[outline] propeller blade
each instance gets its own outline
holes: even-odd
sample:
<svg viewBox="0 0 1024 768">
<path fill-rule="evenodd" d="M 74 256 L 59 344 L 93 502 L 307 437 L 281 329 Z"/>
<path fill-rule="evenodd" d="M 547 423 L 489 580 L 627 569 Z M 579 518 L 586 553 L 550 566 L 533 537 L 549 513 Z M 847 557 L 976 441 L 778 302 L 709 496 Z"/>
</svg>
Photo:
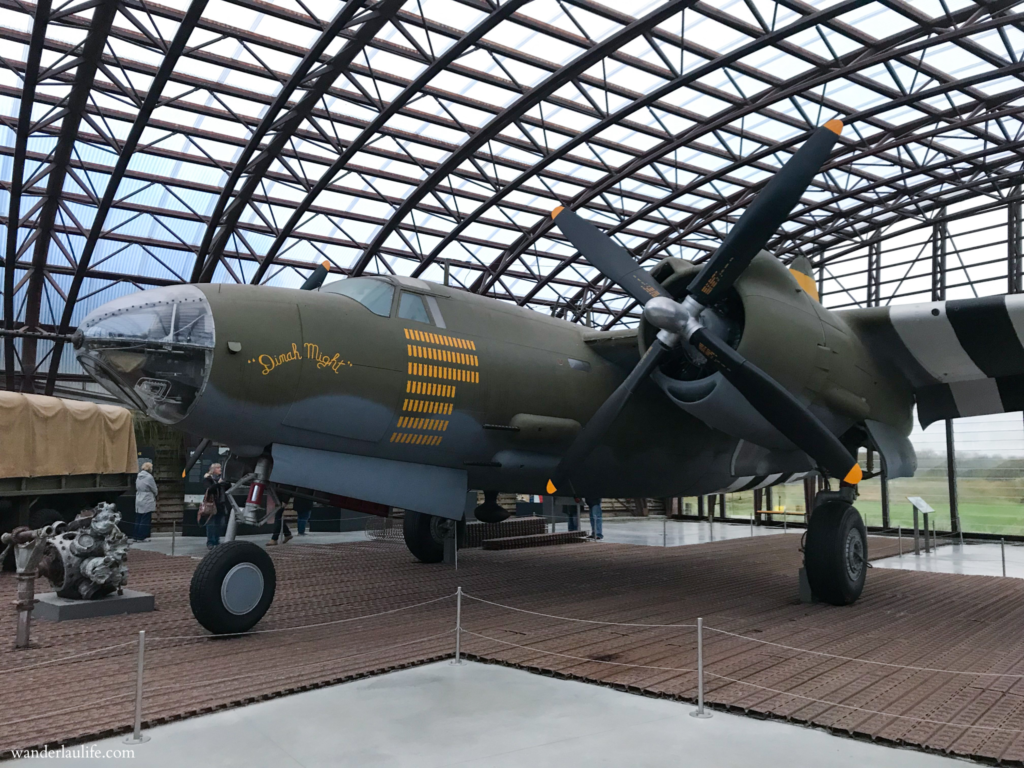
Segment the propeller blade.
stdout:
<svg viewBox="0 0 1024 768">
<path fill-rule="evenodd" d="M 580 431 L 555 470 L 553 478 L 548 481 L 546 491 L 550 494 L 555 494 L 559 485 L 570 479 L 573 473 L 590 454 L 606 433 L 620 413 L 635 389 L 660 363 L 668 349 L 662 342 L 656 339 L 632 371 Z"/>
<path fill-rule="evenodd" d="M 830 430 L 799 400 L 770 376 L 748 361 L 725 342 L 702 328 L 690 335 L 690 341 L 708 360 L 719 368 L 723 374 L 763 417 L 792 442 L 832 475 L 850 484 L 858 484 L 863 476 L 856 459 Z"/>
<path fill-rule="evenodd" d="M 593 267 L 643 305 L 651 298 L 658 296 L 670 297 L 643 267 L 639 265 L 628 252 L 595 226 L 572 211 L 559 206 L 550 214 L 560 230 Z"/>
<path fill-rule="evenodd" d="M 704 307 L 712 304 L 728 289 L 786 220 L 799 200 L 830 155 L 843 126 L 840 120 L 832 120 L 817 129 L 753 200 L 719 247 L 688 287 L 689 294 Z"/>
<path fill-rule="evenodd" d="M 306 291 L 317 290 L 322 285 L 330 270 L 330 263 L 326 260 L 316 267 L 299 289 Z"/>
<path fill-rule="evenodd" d="M 211 441 L 208 439 L 203 439 L 200 443 L 196 450 L 187 460 L 182 474 L 182 478 L 186 477 L 188 473 L 209 446 Z"/>
</svg>

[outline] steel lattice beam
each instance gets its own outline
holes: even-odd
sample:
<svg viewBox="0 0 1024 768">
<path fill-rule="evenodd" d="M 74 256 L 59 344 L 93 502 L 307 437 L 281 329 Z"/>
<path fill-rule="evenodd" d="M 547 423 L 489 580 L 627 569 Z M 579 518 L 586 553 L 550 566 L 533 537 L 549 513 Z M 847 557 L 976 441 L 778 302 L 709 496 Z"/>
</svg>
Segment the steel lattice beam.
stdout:
<svg viewBox="0 0 1024 768">
<path fill-rule="evenodd" d="M 755 113 L 759 108 L 846 75 L 851 71 L 863 69 L 888 59 L 893 53 L 891 45 L 881 52 L 856 51 L 845 58 L 850 59 L 841 67 L 829 72 L 812 71 L 810 77 L 800 82 L 788 81 L 781 90 L 771 90 L 733 110 L 703 124 L 696 125 L 677 136 L 672 142 L 658 146 L 645 155 L 584 191 L 570 206 L 576 208 L 587 203 L 590 199 L 626 179 L 637 169 L 652 162 L 664 153 L 673 151 L 693 139 L 712 131 L 719 126 L 738 120 L 744 115 Z M 852 122 L 871 119 L 888 110 L 925 100 L 947 92 L 1012 73 L 992 72 L 903 96 L 899 99 L 845 117 Z M 740 159 L 667 195 L 659 204 L 652 205 L 650 209 L 679 198 L 696 188 L 754 160 L 761 160 L 797 143 L 803 137 L 793 137 L 762 150 L 749 157 Z M 523 249 L 530 247 L 552 227 L 550 220 L 540 220 L 529 238 L 525 238 L 511 248 L 503 263 L 511 263 Z M 645 254 L 678 228 L 672 225 L 653 237 L 638 250 Z M 608 231 L 612 235 L 646 215 L 650 210 L 645 208 L 625 218 Z M 914 41 L 900 50 L 908 54 L 934 44 L 936 38 Z M 974 28 L 965 27 L 944 33 L 939 39 L 949 40 L 961 35 L 973 33 Z M 580 254 L 574 254 L 549 273 L 553 275 L 578 259 Z M 526 303 L 544 286 L 542 280 L 519 303 Z M 1012 67 L 1014 73 L 1024 72 L 1024 68 L 1019 62 Z M 483 286 L 481 292 L 489 291 L 493 284 L 493 279 Z M 889 126 L 888 130 L 898 132 L 900 127 Z M 714 220 L 710 215 L 702 220 Z"/>
<path fill-rule="evenodd" d="M 39 210 L 36 228 L 31 241 L 33 253 L 27 289 L 25 324 L 29 329 L 36 327 L 39 322 L 50 243 L 68 168 L 105 42 L 117 11 L 117 0 L 102 0 L 94 9 L 89 31 L 81 46 L 73 83 L 62 110 L 60 133 L 50 156 L 46 192 Z M 22 372 L 24 377 L 22 388 L 27 391 L 34 391 L 37 366 L 37 339 L 25 338 L 22 345 Z M 7 253 L 9 261 L 16 266 L 20 252 Z M 28 244 L 27 240 L 19 250 L 24 251 Z"/>
<path fill-rule="evenodd" d="M 378 231 L 368 247 L 353 268 L 353 274 L 360 275 L 400 222 L 414 210 L 415 206 L 444 179 L 475 153 L 520 117 L 539 105 L 553 93 L 619 48 L 696 2 L 696 0 L 672 0 L 651 13 L 619 30 L 571 61 L 536 87 L 519 98 L 468 139 L 416 188 L 397 211 L 392 214 L 387 224 Z"/>
<path fill-rule="evenodd" d="M 158 106 L 164 89 L 182 54 L 191 35 L 208 4 L 208 0 L 191 0 L 189 7 L 164 55 L 158 71 L 151 83 L 134 122 L 120 149 L 120 153 L 108 180 L 103 196 L 96 210 L 85 245 L 79 256 L 78 265 L 66 297 L 58 334 L 66 334 L 69 329 L 78 296 L 89 269 L 92 257 L 99 242 L 107 216 L 116 199 L 117 192 L 152 114 Z M 54 346 L 45 387 L 45 394 L 52 394 L 55 385 L 65 342 L 58 340 Z"/>
<path fill-rule="evenodd" d="M 13 222 L 14 226 L 8 226 L 7 231 L 4 271 L 4 328 L 9 331 L 15 329 L 15 283 L 19 228 L 17 224 L 21 218 L 20 205 L 29 134 L 31 130 L 31 115 L 39 74 L 41 58 L 46 38 L 46 32 L 50 16 L 51 0 L 39 0 L 36 6 L 19 108 L 19 115 L 15 143 L 9 201 L 8 222 Z M 15 362 L 15 345 L 12 336 L 4 339 L 6 386 L 8 390 L 14 390 Z"/>
<path fill-rule="evenodd" d="M 426 87 L 431 80 L 479 42 L 487 34 L 513 14 L 529 0 L 509 0 L 488 15 L 474 28 L 452 45 L 398 95 L 368 124 L 329 168 L 306 195 L 277 235 L 251 282 L 256 285 L 261 281 L 287 239 L 312 205 L 319 194 L 323 192 L 352 159 L 385 125 L 393 117 Z"/>
<path fill-rule="evenodd" d="M 265 148 L 245 169 L 249 173 L 237 195 L 218 222 L 219 229 L 211 244 L 204 264 L 201 250 L 192 279 L 204 282 L 211 280 L 222 253 L 238 221 L 271 164 L 279 155 L 299 127 L 313 112 L 316 106 L 333 84 L 376 35 L 399 11 L 405 0 L 380 0 L 339 53 L 315 71 L 316 79 L 307 89 L 298 103 L 271 125 L 275 132 Z M 354 6 L 353 11 L 362 6 L 362 0 L 349 0 L 345 7 Z"/>
<path fill-rule="evenodd" d="M 203 263 L 210 251 L 214 236 L 221 224 L 224 212 L 237 184 L 249 166 L 253 157 L 258 151 L 261 143 L 268 133 L 275 128 L 278 117 L 296 91 L 305 84 L 312 68 L 319 63 L 322 56 L 342 31 L 356 20 L 356 15 L 364 6 L 367 0 L 347 0 L 330 24 L 323 30 L 318 38 L 302 58 L 265 113 L 259 124 L 251 134 L 223 188 L 216 202 L 198 253 L 195 278 L 201 270 Z M 224 223 L 230 229 L 226 222 L 231 219 L 224 217 Z M 293 124 L 297 128 L 301 119 Z"/>
</svg>

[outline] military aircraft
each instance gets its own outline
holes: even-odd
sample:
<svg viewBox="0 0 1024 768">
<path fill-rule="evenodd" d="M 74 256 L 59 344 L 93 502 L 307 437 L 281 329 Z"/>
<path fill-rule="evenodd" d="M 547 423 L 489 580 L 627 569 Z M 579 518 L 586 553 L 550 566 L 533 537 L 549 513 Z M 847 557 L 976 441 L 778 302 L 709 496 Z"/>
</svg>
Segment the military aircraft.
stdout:
<svg viewBox="0 0 1024 768">
<path fill-rule="evenodd" d="M 763 249 L 829 156 L 843 123 L 835 120 L 815 130 L 745 211 L 714 254 L 702 265 L 668 257 L 648 272 L 624 249 L 570 209 L 554 208 L 555 224 L 590 263 L 644 307 L 639 328 L 601 332 L 514 305 L 425 281 L 397 276 L 361 276 L 327 283 L 322 265 L 300 290 L 227 284 L 185 285 L 149 290 L 117 299 L 87 315 L 72 338 L 81 366 L 122 401 L 169 425 L 219 441 L 255 467 L 245 514 L 250 516 L 270 486 L 308 489 L 403 508 L 407 548 L 423 562 L 441 561 L 444 540 L 467 516 L 467 491 L 486 493 L 475 515 L 488 522 L 503 519 L 497 492 L 597 497 L 674 497 L 738 491 L 787 482 L 816 470 L 839 484 L 816 497 L 805 545 L 805 568 L 816 596 L 832 604 L 852 604 L 863 588 L 867 559 L 866 530 L 853 504 L 862 472 L 856 458 L 861 446 L 878 452 L 889 477 L 912 476 L 917 462 L 909 439 L 915 402 L 921 422 L 1024 408 L 1024 297 L 1013 296 L 836 311 L 822 307 L 806 260 L 787 267 Z M 234 542 L 213 550 L 196 570 L 190 599 L 198 620 L 214 633 L 246 631 L 262 618 L 274 595 L 274 571 L 266 551 L 250 543 Z"/>
</svg>

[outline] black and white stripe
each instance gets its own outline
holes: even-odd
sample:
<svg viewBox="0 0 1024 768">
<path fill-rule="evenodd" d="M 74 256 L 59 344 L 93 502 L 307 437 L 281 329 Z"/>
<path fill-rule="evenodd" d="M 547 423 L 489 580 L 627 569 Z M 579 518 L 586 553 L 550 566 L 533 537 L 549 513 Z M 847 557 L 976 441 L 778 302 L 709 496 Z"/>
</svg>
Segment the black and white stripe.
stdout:
<svg viewBox="0 0 1024 768">
<path fill-rule="evenodd" d="M 868 340 L 872 347 L 884 346 L 884 354 L 907 376 L 917 395 L 919 418 L 923 426 L 942 419 L 1024 410 L 1024 294 L 892 306 L 888 308 L 888 327 L 876 327 Z"/>
<path fill-rule="evenodd" d="M 730 485 L 725 488 L 711 492 L 704 495 L 713 495 L 733 493 L 759 489 L 772 486 L 785 484 L 801 480 L 810 473 L 807 472 L 800 472 L 796 473 L 781 473 L 766 475 L 737 477 Z"/>
</svg>

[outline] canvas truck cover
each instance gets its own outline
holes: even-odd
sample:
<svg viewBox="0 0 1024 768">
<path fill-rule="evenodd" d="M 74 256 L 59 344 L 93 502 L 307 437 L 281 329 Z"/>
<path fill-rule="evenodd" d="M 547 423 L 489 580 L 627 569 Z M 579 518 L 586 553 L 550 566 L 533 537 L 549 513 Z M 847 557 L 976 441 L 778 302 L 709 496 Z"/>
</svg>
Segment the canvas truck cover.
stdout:
<svg viewBox="0 0 1024 768">
<path fill-rule="evenodd" d="M 138 471 L 136 443 L 131 412 L 123 407 L 62 399 L 53 397 L 0 391 L 0 478 L 93 474 L 134 473 Z"/>
</svg>

